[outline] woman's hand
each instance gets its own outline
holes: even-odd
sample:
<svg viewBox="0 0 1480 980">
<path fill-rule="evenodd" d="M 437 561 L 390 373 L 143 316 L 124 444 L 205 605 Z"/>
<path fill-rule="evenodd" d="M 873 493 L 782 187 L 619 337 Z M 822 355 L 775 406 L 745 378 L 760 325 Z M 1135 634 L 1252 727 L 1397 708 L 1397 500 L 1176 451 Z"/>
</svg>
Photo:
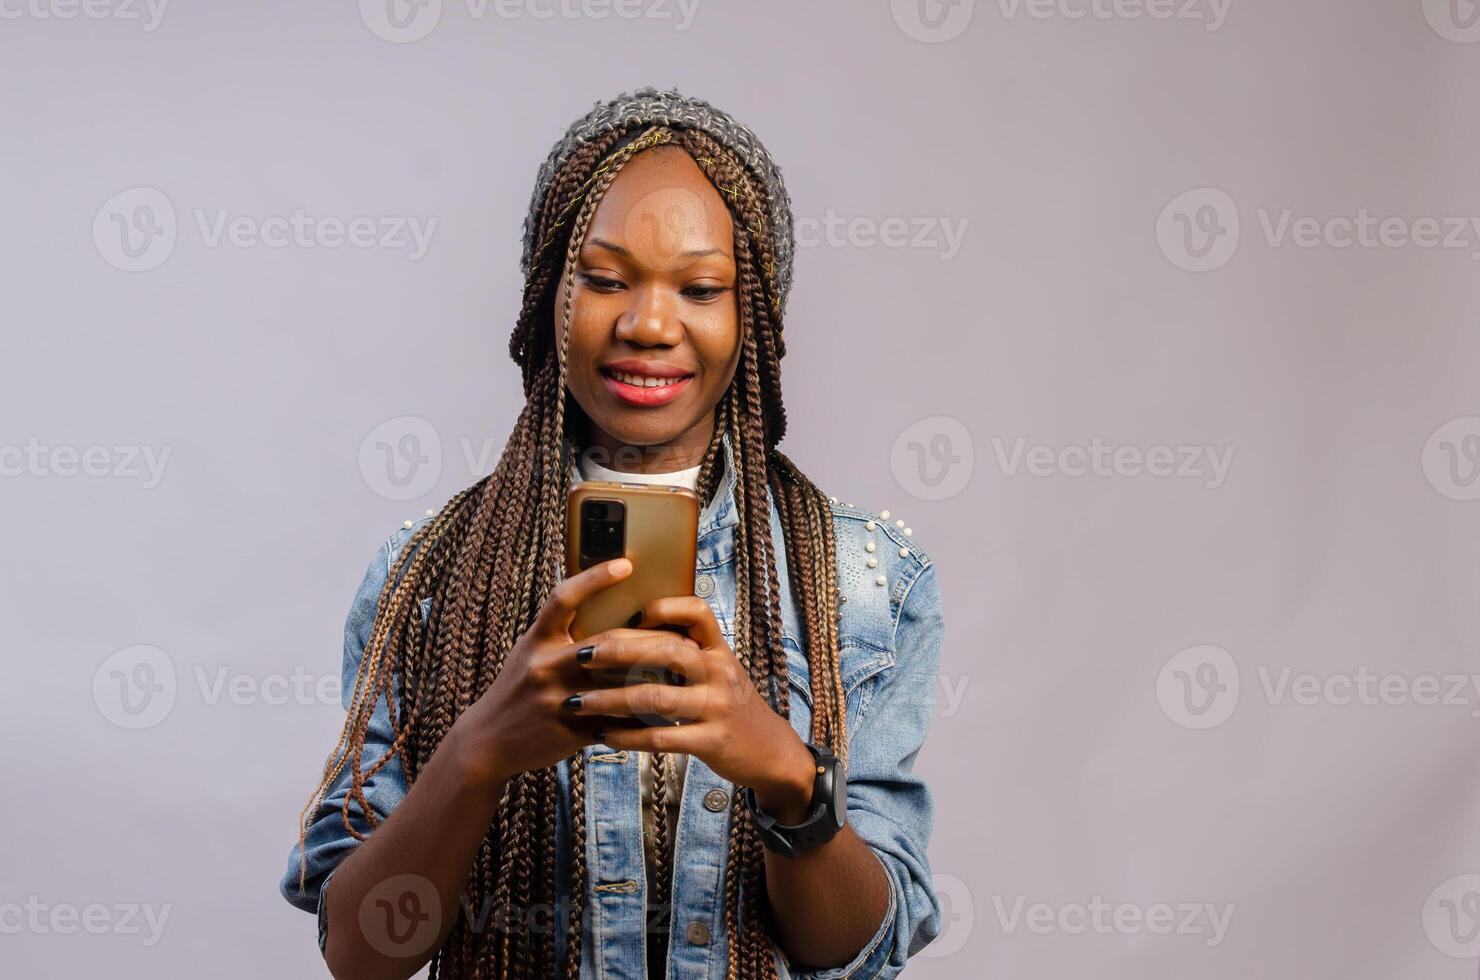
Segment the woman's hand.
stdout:
<svg viewBox="0 0 1480 980">
<path fill-rule="evenodd" d="M 568 631 L 579 606 L 590 597 L 628 577 L 632 567 L 629 559 L 620 558 L 599 563 L 559 582 L 550 593 L 530 628 L 513 645 L 500 672 L 485 693 L 457 719 L 447 737 L 466 779 L 478 786 L 501 787 L 507 779 L 521 772 L 548 767 L 599 740 L 594 734 L 604 721 L 577 715 L 561 707 L 567 697 L 592 682 L 577 663 L 576 650 L 596 641 L 596 636 L 577 643 Z"/>
<path fill-rule="evenodd" d="M 594 676 L 568 713 L 578 717 L 615 716 L 599 739 L 613 748 L 691 754 L 703 760 L 716 774 L 733 783 L 754 788 L 761 806 L 784 824 L 803 820 L 812 793 L 814 760 L 798 735 L 758 692 L 725 639 L 708 603 L 697 596 L 655 599 L 642 609 L 641 628 L 607 630 L 588 639 L 595 651 L 581 665 L 589 670 L 622 671 L 634 676 L 642 668 L 668 676 L 676 683 L 636 683 L 625 686 L 598 686 Z"/>
</svg>

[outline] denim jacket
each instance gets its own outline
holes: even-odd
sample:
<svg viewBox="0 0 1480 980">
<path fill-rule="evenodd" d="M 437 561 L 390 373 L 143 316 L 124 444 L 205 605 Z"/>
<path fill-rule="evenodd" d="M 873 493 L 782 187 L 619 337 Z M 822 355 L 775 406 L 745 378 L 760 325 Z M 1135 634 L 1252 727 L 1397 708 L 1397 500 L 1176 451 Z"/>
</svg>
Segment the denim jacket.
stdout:
<svg viewBox="0 0 1480 980">
<path fill-rule="evenodd" d="M 849 964 L 813 971 L 791 964 L 778 946 L 775 950 L 778 976 L 809 980 L 892 977 L 942 929 L 942 918 L 926 854 L 933 823 L 933 794 L 912 769 L 933 717 L 943 620 L 934 564 L 892 514 L 871 512 L 831 499 L 841 603 L 839 642 L 848 738 L 847 821 L 881 860 L 889 884 L 888 907 L 879 928 Z M 646 980 L 646 885 L 636 756 L 598 744 L 585 747 L 587 869 L 581 977 Z M 667 977 L 722 979 L 726 972 L 723 874 L 729 836 L 729 802 L 736 787 L 691 755 L 683 786 L 674 845 Z M 734 498 L 733 450 L 725 433 L 722 487 L 701 512 L 694 592 L 708 600 L 727 641 L 733 643 L 735 610 L 734 527 L 739 518 Z M 279 888 L 290 903 L 318 915 L 320 949 L 326 936 L 324 890 L 336 866 L 359 842 L 344 829 L 341 812 L 350 777 L 346 766 L 312 816 L 306 838 L 306 890 L 299 893 L 299 847 L 294 845 Z M 803 620 L 788 587 L 782 529 L 772 500 L 771 528 L 778 564 L 783 632 L 790 684 L 790 724 L 804 740 L 810 737 L 811 697 Z M 400 551 L 428 517 L 394 533 L 381 548 L 364 576 L 346 622 L 343 657 L 344 701 L 348 708 L 357 667 L 370 633 L 382 584 Z M 383 819 L 407 793 L 400 761 L 393 759 L 365 785 L 366 800 Z M 554 815 L 561 887 L 567 879 L 570 830 L 568 763 L 557 766 L 561 804 Z M 365 768 L 385 752 L 391 738 L 388 706 L 382 698 L 373 715 L 364 748 Z M 566 918 L 568 896 L 561 895 L 557 914 Z M 565 947 L 563 930 L 557 930 L 557 953 Z M 358 831 L 370 829 L 354 809 Z"/>
</svg>

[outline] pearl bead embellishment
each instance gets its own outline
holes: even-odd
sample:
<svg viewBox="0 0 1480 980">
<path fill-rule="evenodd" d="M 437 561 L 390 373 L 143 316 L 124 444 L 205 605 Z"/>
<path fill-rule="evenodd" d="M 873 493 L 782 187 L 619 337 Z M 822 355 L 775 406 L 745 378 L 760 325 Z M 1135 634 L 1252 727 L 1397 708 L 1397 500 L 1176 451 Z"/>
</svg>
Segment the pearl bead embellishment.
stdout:
<svg viewBox="0 0 1480 980">
<path fill-rule="evenodd" d="M 876 543 L 872 540 L 867 540 L 864 545 L 864 550 L 869 556 L 865 560 L 866 567 L 873 569 L 878 567 L 879 562 L 878 558 L 873 556 L 877 549 Z M 880 510 L 877 515 L 877 521 L 871 518 L 865 521 L 865 529 L 872 532 L 877 530 L 880 522 L 887 522 L 891 515 L 889 510 Z M 912 535 L 912 529 L 906 526 L 902 519 L 895 519 L 894 524 L 907 537 Z M 875 585 L 882 587 L 888 584 L 887 575 L 880 574 L 875 576 Z M 910 557 L 911 552 L 908 547 L 898 547 L 898 554 L 901 559 Z M 845 506 L 853 507 L 853 503 L 849 503 Z M 835 501 L 837 498 L 828 498 Z"/>
</svg>

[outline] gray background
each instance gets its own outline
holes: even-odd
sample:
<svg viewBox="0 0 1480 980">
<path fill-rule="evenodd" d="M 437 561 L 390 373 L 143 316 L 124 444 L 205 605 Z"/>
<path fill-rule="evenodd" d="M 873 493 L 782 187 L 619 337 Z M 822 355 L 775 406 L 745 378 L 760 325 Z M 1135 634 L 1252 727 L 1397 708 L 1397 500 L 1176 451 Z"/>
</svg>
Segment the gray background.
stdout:
<svg viewBox="0 0 1480 980">
<path fill-rule="evenodd" d="M 312 920 L 276 895 L 298 814 L 343 718 L 337 700 L 283 682 L 338 677 L 342 620 L 365 565 L 387 533 L 483 473 L 509 433 L 521 395 L 505 346 L 519 301 L 518 232 L 537 165 L 566 125 L 596 101 L 643 84 L 680 85 L 752 125 L 782 164 L 803 234 L 788 322 L 788 451 L 830 494 L 905 519 L 939 564 L 948 626 L 934 729 L 918 763 L 939 803 L 930 856 L 951 922 L 908 972 L 923 977 L 1474 978 L 1480 953 L 1480 814 L 1476 734 L 1480 670 L 1478 233 L 1436 248 L 1422 223 L 1480 216 L 1476 174 L 1480 29 L 1468 0 L 1233 0 L 1220 20 L 1207 2 L 1041 6 L 1024 0 L 720 3 L 660 6 L 650 17 L 534 16 L 544 5 L 424 7 L 404 32 L 388 26 L 386 0 L 252 4 L 175 0 L 156 21 L 142 4 L 0 3 L 0 303 L 7 373 L 0 391 L 0 488 L 8 515 L 0 721 L 6 802 L 0 837 L 0 965 L 17 977 L 320 976 Z M 335 221 L 437 220 L 427 249 L 325 244 Z M 1299 240 L 1278 234 L 1285 209 L 1292 220 L 1397 217 L 1385 238 L 1345 247 L 1339 225 Z M 301 208 L 320 236 L 274 248 L 250 236 Z M 1174 471 L 1200 445 L 1229 461 L 1226 473 Z M 1187 902 L 1231 915 L 1224 933 L 1176 909 Z M 220 215 L 245 219 L 235 244 L 208 234 Z M 425 460 L 386 471 L 382 443 Z M 1077 466 L 1097 442 L 1113 453 L 1098 473 Z M 157 480 L 134 455 L 170 453 Z M 1378 704 L 1344 697 L 1365 674 Z"/>
</svg>

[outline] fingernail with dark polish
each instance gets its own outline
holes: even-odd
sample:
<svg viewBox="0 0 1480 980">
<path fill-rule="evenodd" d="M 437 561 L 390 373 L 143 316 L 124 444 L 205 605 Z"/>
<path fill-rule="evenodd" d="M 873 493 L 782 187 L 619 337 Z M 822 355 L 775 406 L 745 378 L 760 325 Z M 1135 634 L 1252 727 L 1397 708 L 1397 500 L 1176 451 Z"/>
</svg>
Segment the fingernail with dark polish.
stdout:
<svg viewBox="0 0 1480 980">
<path fill-rule="evenodd" d="M 566 698 L 562 703 L 562 707 L 569 710 L 576 710 L 580 708 L 582 701 L 582 695 L 579 692 Z"/>
<path fill-rule="evenodd" d="M 626 625 L 629 627 L 635 627 L 642 621 L 642 612 L 639 610 L 628 620 Z"/>
<path fill-rule="evenodd" d="M 594 655 L 594 645 L 589 645 L 579 649 L 576 653 L 576 658 L 578 662 L 583 663 L 590 661 Z"/>
</svg>

